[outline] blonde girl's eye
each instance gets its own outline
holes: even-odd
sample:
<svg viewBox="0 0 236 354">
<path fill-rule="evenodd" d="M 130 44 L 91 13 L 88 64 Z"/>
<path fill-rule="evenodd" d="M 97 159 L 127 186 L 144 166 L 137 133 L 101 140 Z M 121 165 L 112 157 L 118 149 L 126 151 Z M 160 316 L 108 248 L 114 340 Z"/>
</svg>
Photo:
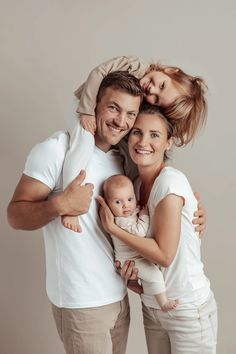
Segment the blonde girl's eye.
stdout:
<svg viewBox="0 0 236 354">
<path fill-rule="evenodd" d="M 160 85 L 160 89 L 164 89 L 165 87 L 165 81 L 163 81 Z"/>
</svg>

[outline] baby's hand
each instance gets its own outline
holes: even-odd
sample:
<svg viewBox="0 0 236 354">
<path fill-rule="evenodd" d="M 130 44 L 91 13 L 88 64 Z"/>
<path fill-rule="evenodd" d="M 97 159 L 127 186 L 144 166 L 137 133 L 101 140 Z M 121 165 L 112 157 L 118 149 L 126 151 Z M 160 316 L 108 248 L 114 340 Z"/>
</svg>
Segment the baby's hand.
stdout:
<svg viewBox="0 0 236 354">
<path fill-rule="evenodd" d="M 94 135 L 96 130 L 96 123 L 95 116 L 88 115 L 84 114 L 81 114 L 80 117 L 80 121 L 83 128 L 87 131 Z"/>
<path fill-rule="evenodd" d="M 149 215 L 148 210 L 147 204 L 146 206 L 142 207 L 139 212 L 139 216 L 148 215 Z"/>
</svg>

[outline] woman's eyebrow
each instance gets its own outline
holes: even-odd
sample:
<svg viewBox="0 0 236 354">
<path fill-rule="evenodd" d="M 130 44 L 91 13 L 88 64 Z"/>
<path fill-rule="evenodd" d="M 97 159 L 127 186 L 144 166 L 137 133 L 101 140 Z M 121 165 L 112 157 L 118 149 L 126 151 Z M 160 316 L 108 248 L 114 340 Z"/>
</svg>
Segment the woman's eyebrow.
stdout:
<svg viewBox="0 0 236 354">
<path fill-rule="evenodd" d="M 158 130 L 151 130 L 148 132 L 154 133 L 158 133 L 162 135 L 163 135 L 163 132 L 162 132 Z"/>
</svg>

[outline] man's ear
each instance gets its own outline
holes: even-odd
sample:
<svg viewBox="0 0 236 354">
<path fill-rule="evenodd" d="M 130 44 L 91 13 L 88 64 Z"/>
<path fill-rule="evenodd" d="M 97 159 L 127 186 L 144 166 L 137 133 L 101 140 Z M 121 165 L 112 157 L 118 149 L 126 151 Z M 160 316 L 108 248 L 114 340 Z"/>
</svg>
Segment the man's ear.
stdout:
<svg viewBox="0 0 236 354">
<path fill-rule="evenodd" d="M 174 74 L 178 72 L 180 70 L 177 68 L 171 67 L 167 67 L 165 68 L 164 69 L 164 73 L 169 74 Z"/>
</svg>

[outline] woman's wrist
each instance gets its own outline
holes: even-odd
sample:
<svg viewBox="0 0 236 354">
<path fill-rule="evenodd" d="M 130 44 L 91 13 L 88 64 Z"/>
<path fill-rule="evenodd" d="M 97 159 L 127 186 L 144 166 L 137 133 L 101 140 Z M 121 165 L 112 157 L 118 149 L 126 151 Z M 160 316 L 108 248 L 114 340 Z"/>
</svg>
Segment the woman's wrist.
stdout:
<svg viewBox="0 0 236 354">
<path fill-rule="evenodd" d="M 115 236 L 116 237 L 117 235 L 117 231 L 118 233 L 119 227 L 114 223 L 116 222 L 114 222 L 110 224 L 109 227 L 109 233 Z"/>
</svg>

